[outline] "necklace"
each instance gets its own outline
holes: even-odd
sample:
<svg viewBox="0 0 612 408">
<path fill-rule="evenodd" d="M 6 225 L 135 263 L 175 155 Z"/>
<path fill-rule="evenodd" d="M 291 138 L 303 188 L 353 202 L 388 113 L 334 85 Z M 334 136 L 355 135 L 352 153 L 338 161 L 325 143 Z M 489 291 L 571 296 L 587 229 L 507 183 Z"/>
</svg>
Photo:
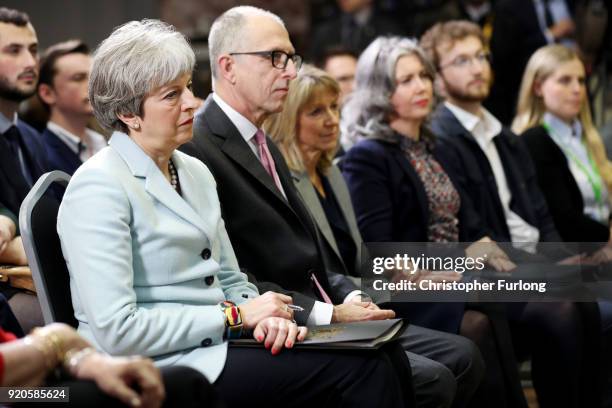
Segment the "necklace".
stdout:
<svg viewBox="0 0 612 408">
<path fill-rule="evenodd" d="M 168 167 L 170 175 L 170 181 L 171 185 L 174 190 L 177 190 L 178 186 L 178 176 L 177 171 L 172 161 L 173 160 L 169 160 L 168 165 Z"/>
</svg>

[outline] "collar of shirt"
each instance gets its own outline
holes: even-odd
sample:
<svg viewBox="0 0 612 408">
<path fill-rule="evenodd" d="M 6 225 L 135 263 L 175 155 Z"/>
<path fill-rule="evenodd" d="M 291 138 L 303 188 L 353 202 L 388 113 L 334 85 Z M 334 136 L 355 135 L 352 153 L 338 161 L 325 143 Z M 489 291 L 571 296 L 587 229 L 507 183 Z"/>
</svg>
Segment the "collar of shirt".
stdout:
<svg viewBox="0 0 612 408">
<path fill-rule="evenodd" d="M 255 125 L 224 101 L 220 96 L 215 93 L 212 94 L 213 99 L 219 106 L 223 112 L 227 115 L 230 120 L 236 127 L 241 135 L 248 144 L 251 145 L 251 139 L 253 139 L 258 129 Z"/>
<path fill-rule="evenodd" d="M 480 117 L 469 112 L 446 101 L 445 105 L 455 116 L 458 119 L 462 126 L 470 132 L 481 146 L 490 144 L 495 136 L 499 135 L 502 130 L 502 125 L 490 112 L 483 107 L 481 107 L 481 117 Z"/>
<path fill-rule="evenodd" d="M 550 136 L 562 143 L 566 144 L 570 144 L 574 141 L 581 142 L 582 132 L 582 126 L 579 120 L 574 120 L 571 126 L 552 113 L 546 112 L 543 116 L 542 120 L 552 131 Z"/>
<path fill-rule="evenodd" d="M 17 124 L 17 119 L 18 117 L 16 111 L 13 116 L 13 120 L 11 121 L 3 115 L 5 114 L 0 113 L 0 134 L 4 134 L 10 127 L 14 125 L 16 126 Z"/>
<path fill-rule="evenodd" d="M 47 128 L 53 133 L 57 135 L 74 153 L 79 153 L 79 144 L 81 141 L 81 139 L 56 123 L 49 121 L 47 124 Z"/>
</svg>

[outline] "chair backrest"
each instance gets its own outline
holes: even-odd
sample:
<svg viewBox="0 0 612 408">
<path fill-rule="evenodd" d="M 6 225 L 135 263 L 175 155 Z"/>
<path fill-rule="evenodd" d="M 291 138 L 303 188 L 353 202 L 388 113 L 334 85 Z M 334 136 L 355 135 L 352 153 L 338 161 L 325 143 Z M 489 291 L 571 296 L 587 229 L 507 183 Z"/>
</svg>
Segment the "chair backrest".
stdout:
<svg viewBox="0 0 612 408">
<path fill-rule="evenodd" d="M 62 194 L 70 179 L 69 175 L 61 171 L 56 170 L 45 174 L 40 177 L 23 201 L 20 209 L 19 222 L 21 235 L 37 292 L 45 323 L 62 322 L 77 328 L 77 322 L 74 316 L 71 298 L 68 269 L 62 253 L 60 241 L 56 228 L 57 217 Z"/>
</svg>

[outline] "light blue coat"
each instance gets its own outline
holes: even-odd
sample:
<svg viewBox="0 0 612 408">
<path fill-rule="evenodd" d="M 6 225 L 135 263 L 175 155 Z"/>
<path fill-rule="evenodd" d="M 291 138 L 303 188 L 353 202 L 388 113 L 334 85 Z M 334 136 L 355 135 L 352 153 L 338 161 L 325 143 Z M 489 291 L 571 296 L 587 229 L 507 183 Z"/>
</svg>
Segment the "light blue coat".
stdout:
<svg viewBox="0 0 612 408">
<path fill-rule="evenodd" d="M 108 146 L 82 165 L 72 177 L 59 210 L 58 231 L 70 275 L 72 299 L 79 332 L 99 349 L 114 355 L 140 354 L 152 357 L 161 365 L 180 364 L 197 368 L 212 382 L 220 375 L 226 360 L 227 342 L 223 342 L 224 316 L 217 304 L 226 298 L 238 304 L 258 295 L 257 290 L 240 271 L 221 216 L 215 181 L 206 166 L 198 160 L 177 151 L 172 155 L 182 190 L 182 197 L 175 192 L 151 158 L 126 134 L 115 132 Z M 204 249 L 209 249 L 212 255 L 206 261 L 202 255 Z"/>
</svg>

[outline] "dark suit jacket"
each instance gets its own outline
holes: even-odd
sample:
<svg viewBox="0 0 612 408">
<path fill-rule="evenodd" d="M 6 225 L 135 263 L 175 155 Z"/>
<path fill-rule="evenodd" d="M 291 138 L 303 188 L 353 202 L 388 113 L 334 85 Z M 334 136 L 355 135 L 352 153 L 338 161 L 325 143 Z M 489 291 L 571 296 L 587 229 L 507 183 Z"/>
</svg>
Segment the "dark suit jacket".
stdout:
<svg viewBox="0 0 612 408">
<path fill-rule="evenodd" d="M 571 172 L 565 155 L 542 126 L 537 126 L 526 131 L 521 135 L 521 139 L 525 144 L 532 158 L 535 168 L 539 185 L 545 197 L 556 227 L 564 241 L 573 242 L 607 242 L 609 238 L 609 227 L 598 222 L 584 214 L 584 204 L 582 195 Z"/>
<path fill-rule="evenodd" d="M 46 149 L 49 170 L 62 170 L 71 176 L 82 163 L 82 162 L 77 153 L 70 149 L 57 135 L 46 128 L 42 133 L 42 141 Z"/>
<path fill-rule="evenodd" d="M 24 158 L 34 182 L 47 170 L 46 153 L 39 133 L 24 122 L 18 119 L 17 126 L 21 134 L 23 143 L 21 145 L 22 151 Z M 20 209 L 21 203 L 29 191 L 28 187 L 16 182 L 14 174 L 21 169 L 10 168 L 4 163 L 0 163 L 0 200 L 13 214 L 18 214 Z M 0 148 L 8 148 L 3 142 Z"/>
<path fill-rule="evenodd" d="M 491 41 L 492 67 L 495 74 L 495 79 L 487 105 L 493 113 L 502 123 L 509 125 L 514 115 L 518 94 L 523 73 L 530 56 L 539 48 L 548 43 L 540 27 L 536 10 L 532 0 L 501 0 L 495 6 L 495 16 Z M 566 1 L 568 10 L 572 11 L 573 1 Z"/>
<path fill-rule="evenodd" d="M 431 122 L 431 128 L 440 140 L 439 151 L 440 157 L 447 171 L 464 191 L 463 204 L 473 206 L 472 216 L 477 218 L 489 237 L 497 241 L 510 242 L 511 238 L 492 169 L 486 156 L 471 133 L 465 129 L 449 109 L 441 104 L 434 113 Z M 494 140 L 500 158 L 502 163 L 512 197 L 510 208 L 525 221 L 539 230 L 541 242 L 560 242 L 561 240 L 549 212 L 543 195 L 539 188 L 535 172 L 529 153 L 518 137 L 505 127 Z"/>
<path fill-rule="evenodd" d="M 223 217 L 240 266 L 261 291 L 274 290 L 292 295 L 294 303 L 306 308 L 304 312 L 295 314 L 297 322 L 305 322 L 318 295 L 310 277 L 313 273 L 335 303 L 341 303 L 346 295 L 357 288 L 349 279 L 335 271 L 345 273 L 340 266 L 325 265 L 321 252 L 322 241 L 318 239 L 316 228 L 295 188 L 289 171 L 280 152 L 269 138 L 268 145 L 288 201 L 280 194 L 273 181 L 236 128 L 210 96 L 197 114 L 194 123 L 194 139 L 180 149 L 200 159 L 207 165 L 217 182 Z"/>
<path fill-rule="evenodd" d="M 358 55 L 375 39 L 379 36 L 384 35 L 405 35 L 406 31 L 392 19 L 374 10 L 367 23 L 358 29 L 352 39 L 342 39 L 343 27 L 348 16 L 344 15 L 340 15 L 318 25 L 313 29 L 310 52 L 311 58 L 315 61 L 321 60 L 327 50 L 337 48 L 346 49 L 353 52 Z"/>
</svg>

